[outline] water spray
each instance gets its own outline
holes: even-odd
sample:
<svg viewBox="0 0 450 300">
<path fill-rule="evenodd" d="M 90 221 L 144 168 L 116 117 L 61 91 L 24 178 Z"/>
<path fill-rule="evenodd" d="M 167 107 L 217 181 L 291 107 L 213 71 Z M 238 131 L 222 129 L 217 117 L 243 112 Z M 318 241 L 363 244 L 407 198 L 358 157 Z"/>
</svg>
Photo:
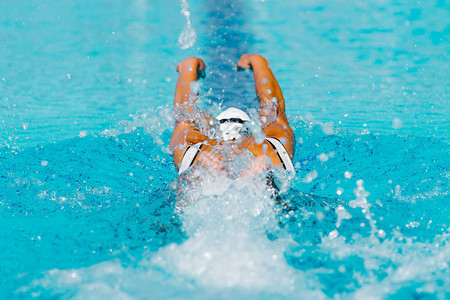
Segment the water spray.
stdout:
<svg viewBox="0 0 450 300">
<path fill-rule="evenodd" d="M 178 45 L 182 50 L 187 49 L 191 47 L 195 44 L 196 40 L 196 32 L 192 25 L 190 18 L 189 3 L 185 0 L 181 0 L 181 12 L 184 16 L 186 20 L 186 23 L 183 30 L 180 35 L 178 39 Z"/>
</svg>

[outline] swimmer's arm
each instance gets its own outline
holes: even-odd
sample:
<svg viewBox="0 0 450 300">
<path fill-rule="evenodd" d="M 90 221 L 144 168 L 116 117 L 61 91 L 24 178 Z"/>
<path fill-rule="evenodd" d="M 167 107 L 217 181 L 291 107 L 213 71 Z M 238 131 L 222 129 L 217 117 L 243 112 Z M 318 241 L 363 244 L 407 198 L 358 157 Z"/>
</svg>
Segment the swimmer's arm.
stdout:
<svg viewBox="0 0 450 300">
<path fill-rule="evenodd" d="M 178 77 L 175 93 L 174 102 L 174 106 L 184 104 L 188 104 L 192 96 L 196 97 L 199 93 L 193 93 L 191 89 L 191 83 L 198 80 L 199 78 L 204 76 L 204 70 L 206 66 L 202 59 L 193 57 L 185 58 L 181 63 L 177 65 Z M 193 112 L 192 111 L 192 107 L 188 106 L 189 113 Z"/>
<path fill-rule="evenodd" d="M 198 129 L 194 127 L 190 124 L 185 122 L 178 122 L 175 127 L 171 140 L 170 145 L 170 151 L 172 151 L 174 162 L 178 170 L 179 169 L 185 152 L 189 146 L 202 142 L 204 143 L 206 147 L 214 146 L 218 143 L 215 139 L 210 139 L 202 134 Z M 201 149 L 204 150 L 205 146 Z"/>
<path fill-rule="evenodd" d="M 270 102 L 275 96 L 277 100 L 277 107 L 278 113 L 285 111 L 285 104 L 283 95 L 280 87 L 273 73 L 270 68 L 269 63 L 264 57 L 258 54 L 243 54 L 238 62 L 237 67 L 238 70 L 248 69 L 252 69 L 254 75 L 255 87 L 256 93 L 263 107 L 267 105 L 269 100 Z"/>
<path fill-rule="evenodd" d="M 275 113 L 276 115 L 276 120 L 275 122 L 264 124 L 263 133 L 268 137 L 277 138 L 285 147 L 291 158 L 293 157 L 294 153 L 295 139 L 295 135 L 288 122 L 285 112 L 285 101 L 280 87 L 271 69 L 267 60 L 259 54 L 243 54 L 238 62 L 237 67 L 238 70 L 247 69 L 252 69 L 254 76 L 256 93 L 260 102 L 260 117 L 270 121 Z M 272 102 L 274 97 L 276 97 L 276 103 Z M 274 104 L 276 104 L 276 110 L 272 109 Z"/>
<path fill-rule="evenodd" d="M 178 77 L 175 93 L 174 102 L 174 108 L 177 109 L 182 110 L 184 114 L 190 115 L 193 111 L 193 108 L 190 102 L 192 97 L 198 96 L 191 91 L 191 82 L 196 81 L 203 76 L 203 71 L 205 68 L 205 63 L 199 58 L 191 57 L 185 59 L 179 64 L 177 65 Z M 178 170 L 184 154 L 188 146 L 207 140 L 207 137 L 203 136 L 193 123 L 192 120 L 177 119 L 174 130 L 171 138 L 170 149 L 173 153 L 173 157 L 176 166 Z M 195 101 L 196 97 L 192 99 Z"/>
<path fill-rule="evenodd" d="M 198 91 L 193 92 L 191 89 L 191 83 L 205 76 L 204 71 L 206 66 L 202 59 L 194 57 L 185 58 L 181 63 L 177 65 L 178 77 L 175 93 L 174 102 L 174 108 L 182 111 L 184 115 L 188 114 L 192 122 L 193 121 L 192 114 L 194 110 L 193 105 L 197 99 Z M 195 113 L 201 116 L 201 118 L 206 120 L 208 125 L 210 125 L 214 122 L 214 118 L 211 116 L 206 114 L 199 110 L 198 109 Z M 192 98 L 192 103 L 189 102 Z"/>
</svg>

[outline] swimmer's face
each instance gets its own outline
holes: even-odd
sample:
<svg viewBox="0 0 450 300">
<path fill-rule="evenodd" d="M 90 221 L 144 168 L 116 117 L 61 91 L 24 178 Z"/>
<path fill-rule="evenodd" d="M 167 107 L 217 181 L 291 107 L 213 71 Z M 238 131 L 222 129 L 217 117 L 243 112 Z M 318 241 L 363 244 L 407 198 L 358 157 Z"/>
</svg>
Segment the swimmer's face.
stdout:
<svg viewBox="0 0 450 300">
<path fill-rule="evenodd" d="M 219 123 L 219 127 L 221 135 L 222 136 L 218 137 L 225 141 L 238 140 L 243 137 L 244 133 L 248 127 L 243 124 L 251 120 L 247 113 L 239 109 L 231 107 L 219 114 L 216 118 Z"/>
<path fill-rule="evenodd" d="M 244 126 L 244 122 L 224 121 L 226 122 L 220 122 L 219 127 L 221 134 L 222 139 L 226 141 L 233 141 L 238 140 L 248 135 L 248 131 L 246 126 Z"/>
</svg>

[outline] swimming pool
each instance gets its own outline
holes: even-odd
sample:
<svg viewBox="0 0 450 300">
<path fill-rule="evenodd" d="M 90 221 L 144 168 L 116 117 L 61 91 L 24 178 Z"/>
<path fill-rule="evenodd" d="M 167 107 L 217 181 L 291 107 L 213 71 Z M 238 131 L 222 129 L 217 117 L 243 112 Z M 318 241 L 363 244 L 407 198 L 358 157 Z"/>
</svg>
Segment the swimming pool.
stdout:
<svg viewBox="0 0 450 300">
<path fill-rule="evenodd" d="M 198 37 L 193 47 L 183 50 L 176 44 L 186 22 L 178 1 L 33 1 L 18 0 L 0 3 L 0 143 L 0 295 L 4 298 L 104 298 L 197 299 L 362 298 L 449 299 L 449 145 L 448 134 L 450 5 L 445 1 L 416 2 L 408 1 L 189 1 L 190 19 Z M 250 73 L 235 74 L 231 68 L 242 52 L 259 52 L 268 58 L 286 97 L 287 112 L 298 140 L 294 162 L 297 174 L 283 195 L 281 204 L 274 203 L 255 182 L 232 183 L 223 178 L 213 179 L 195 204 L 185 209 L 181 216 L 174 213 L 176 171 L 167 147 L 174 121 L 170 113 L 176 78 L 175 65 L 186 56 L 201 56 L 209 66 L 202 97 L 204 108 L 216 111 L 218 102 L 254 106 L 254 96 Z"/>
</svg>

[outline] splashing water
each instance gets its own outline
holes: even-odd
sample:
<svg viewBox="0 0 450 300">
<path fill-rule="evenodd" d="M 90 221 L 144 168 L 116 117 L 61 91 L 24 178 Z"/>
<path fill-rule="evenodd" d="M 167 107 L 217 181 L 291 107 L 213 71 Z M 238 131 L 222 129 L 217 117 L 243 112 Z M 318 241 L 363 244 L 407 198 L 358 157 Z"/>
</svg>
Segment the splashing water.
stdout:
<svg viewBox="0 0 450 300">
<path fill-rule="evenodd" d="M 418 232 L 438 230 L 446 211 L 435 210 L 423 221 L 410 215 L 398 217 L 412 202 L 384 200 L 364 172 L 367 168 L 353 168 L 349 165 L 335 165 L 337 159 L 344 161 L 342 155 L 371 158 L 351 151 L 367 151 L 362 146 L 368 139 L 376 150 L 391 144 L 386 138 L 367 135 L 361 141 L 350 135 L 325 135 L 318 124 L 311 126 L 293 119 L 295 134 L 303 137 L 303 143 L 297 143 L 297 153 L 311 160 L 279 198 L 274 198 L 263 177 L 235 179 L 199 169 L 192 169 L 203 180 L 181 186 L 194 200 L 181 203 L 173 197 L 176 193 L 175 171 L 167 149 L 174 117 L 167 105 L 154 109 L 141 110 L 128 121 L 122 121 L 117 129 L 106 130 L 98 137 L 87 136 L 62 143 L 20 153 L 17 158 L 6 165 L 15 181 L 3 205 L 10 207 L 19 215 L 21 210 L 15 191 L 23 185 L 26 198 L 38 197 L 26 212 L 39 215 L 41 206 L 62 212 L 71 224 L 70 233 L 58 232 L 67 241 L 77 242 L 78 236 L 91 231 L 100 242 L 98 246 L 85 248 L 100 253 L 112 250 L 100 260 L 80 265 L 53 265 L 42 267 L 42 277 L 32 273 L 16 291 L 17 295 L 56 297 L 63 294 L 68 298 L 84 299 L 109 297 L 113 299 L 138 299 L 148 297 L 155 299 L 187 298 L 196 299 L 230 299 L 248 297 L 262 299 L 294 297 L 300 294 L 308 298 L 361 298 L 369 295 L 380 298 L 407 293 L 413 289 L 419 294 L 433 293 L 440 299 L 445 299 L 449 261 L 448 230 L 422 238 Z M 364 178 L 364 183 L 358 180 L 352 196 L 346 201 L 303 194 L 298 189 L 306 191 L 320 188 L 318 181 L 333 180 L 327 190 L 333 195 L 339 185 L 344 196 L 355 187 L 353 177 Z M 18 171 L 24 168 L 21 164 L 30 165 L 36 156 L 40 158 L 32 168 L 40 171 L 28 179 Z M 110 174 L 126 172 L 115 181 L 105 179 L 104 165 L 115 166 Z M 32 242 L 44 245 L 49 238 L 40 224 L 39 234 Z M 307 183 L 301 179 L 316 169 L 315 179 Z M 233 166 L 239 170 L 249 162 L 244 157 Z M 328 160 L 321 160 L 316 153 L 330 153 L 335 152 Z M 67 175 L 56 166 L 68 165 L 72 173 Z M 341 174 L 341 182 L 336 183 L 330 175 Z M 71 178 L 80 178 L 87 181 L 79 186 Z M 87 257 L 87 254 L 67 253 L 71 257 Z M 90 218 L 118 221 L 89 222 Z M 337 143 L 345 145 L 345 153 L 336 148 Z M 71 185 L 65 184 L 64 177 L 69 176 Z M 374 169 L 369 175 L 381 178 Z M 61 249 L 78 247 L 63 244 Z M 87 159 L 93 165 L 88 168 L 84 163 Z M 422 198 L 416 198 L 415 205 L 421 204 Z M 403 219 L 408 225 L 401 229 Z M 52 156 L 53 151 L 64 155 Z M 79 169 L 87 174 L 77 175 Z M 370 186 L 371 197 L 365 187 Z"/>
<path fill-rule="evenodd" d="M 192 25 L 190 18 L 191 15 L 189 9 L 189 5 L 187 1 L 185 0 L 181 0 L 181 12 L 184 16 L 186 20 L 186 23 L 183 30 L 179 36 L 178 41 L 178 46 L 182 49 L 187 49 L 191 47 L 195 44 L 196 40 L 196 32 Z"/>
<path fill-rule="evenodd" d="M 174 243 L 160 249 L 155 253 L 148 252 L 135 266 L 126 268 L 116 261 L 104 262 L 88 268 L 63 270 L 54 269 L 45 273 L 43 278 L 32 281 L 30 285 L 19 289 L 23 294 L 31 290 L 33 295 L 41 295 L 42 289 L 51 290 L 53 295 L 64 294 L 76 299 L 93 299 L 107 296 L 113 299 L 132 299 L 151 290 L 150 299 L 167 298 L 182 294 L 194 299 L 209 299 L 213 298 L 232 299 L 248 294 L 259 298 L 286 296 L 294 296 L 300 293 L 308 298 L 325 299 L 325 295 L 318 289 L 319 284 L 312 279 L 305 280 L 305 273 L 297 270 L 288 264 L 285 255 L 286 251 L 297 244 L 287 232 L 279 227 L 272 190 L 267 187 L 266 178 L 262 176 L 233 180 L 223 173 L 208 173 L 202 169 L 206 175 L 199 179 L 201 188 L 194 202 L 183 205 L 179 211 L 181 225 L 188 238 L 180 244 Z M 188 190 L 199 188 L 191 185 L 185 185 L 181 187 Z"/>
<path fill-rule="evenodd" d="M 358 199 L 352 200 L 349 203 L 350 207 L 354 208 L 358 207 L 362 209 L 361 211 L 369 222 L 372 236 L 376 231 L 377 229 L 376 230 L 375 220 L 373 220 L 370 210 L 371 204 L 367 201 L 367 197 L 371 194 L 365 190 L 363 184 L 363 180 L 358 180 L 357 183 L 357 187 L 358 188 L 354 189 L 354 193 L 357 198 Z"/>
<path fill-rule="evenodd" d="M 152 260 L 173 274 L 180 274 L 194 279 L 202 285 L 219 288 L 244 288 L 256 291 L 291 291 L 293 282 L 293 269 L 287 265 L 284 255 L 284 249 L 293 241 L 288 237 L 281 237 L 275 240 L 269 240 L 266 232 L 275 232 L 279 229 L 276 223 L 273 208 L 273 199 L 265 187 L 265 181 L 260 179 L 230 180 L 227 176 L 209 174 L 202 183 L 202 190 L 195 202 L 183 208 L 181 218 L 184 230 L 190 238 L 180 245 L 173 244 L 159 251 Z"/>
<path fill-rule="evenodd" d="M 110 299 L 323 299 L 450 299 L 449 161 L 448 108 L 448 1 L 294 1 L 203 1 L 201 6 L 190 0 L 189 21 L 166 22 L 181 9 L 177 1 L 80 1 L 70 9 L 60 0 L 32 1 L 17 0 L 0 3 L 2 46 L 1 74 L 0 153 L 0 295 L 6 299 L 41 298 Z M 242 102 L 239 108 L 254 107 L 253 83 L 246 72 L 234 74 L 233 66 L 243 52 L 262 53 L 270 61 L 285 96 L 288 116 L 297 138 L 294 162 L 297 173 L 280 206 L 263 190 L 253 190 L 252 181 L 231 182 L 211 176 L 210 187 L 193 191 L 196 200 L 174 216 L 176 169 L 167 150 L 174 121 L 169 108 L 156 108 L 172 101 L 175 77 L 174 62 L 191 52 L 204 58 L 209 70 L 204 84 L 213 103 Z M 195 46 L 185 51 L 168 41 L 179 36 L 185 24 L 194 21 L 197 11 L 202 18 Z M 358 188 L 357 179 L 362 179 L 365 187 Z M 131 115 L 132 119 L 115 124 Z M 274 283 L 267 281 L 271 272 Z M 241 204 L 243 211 L 233 211 Z"/>
</svg>

